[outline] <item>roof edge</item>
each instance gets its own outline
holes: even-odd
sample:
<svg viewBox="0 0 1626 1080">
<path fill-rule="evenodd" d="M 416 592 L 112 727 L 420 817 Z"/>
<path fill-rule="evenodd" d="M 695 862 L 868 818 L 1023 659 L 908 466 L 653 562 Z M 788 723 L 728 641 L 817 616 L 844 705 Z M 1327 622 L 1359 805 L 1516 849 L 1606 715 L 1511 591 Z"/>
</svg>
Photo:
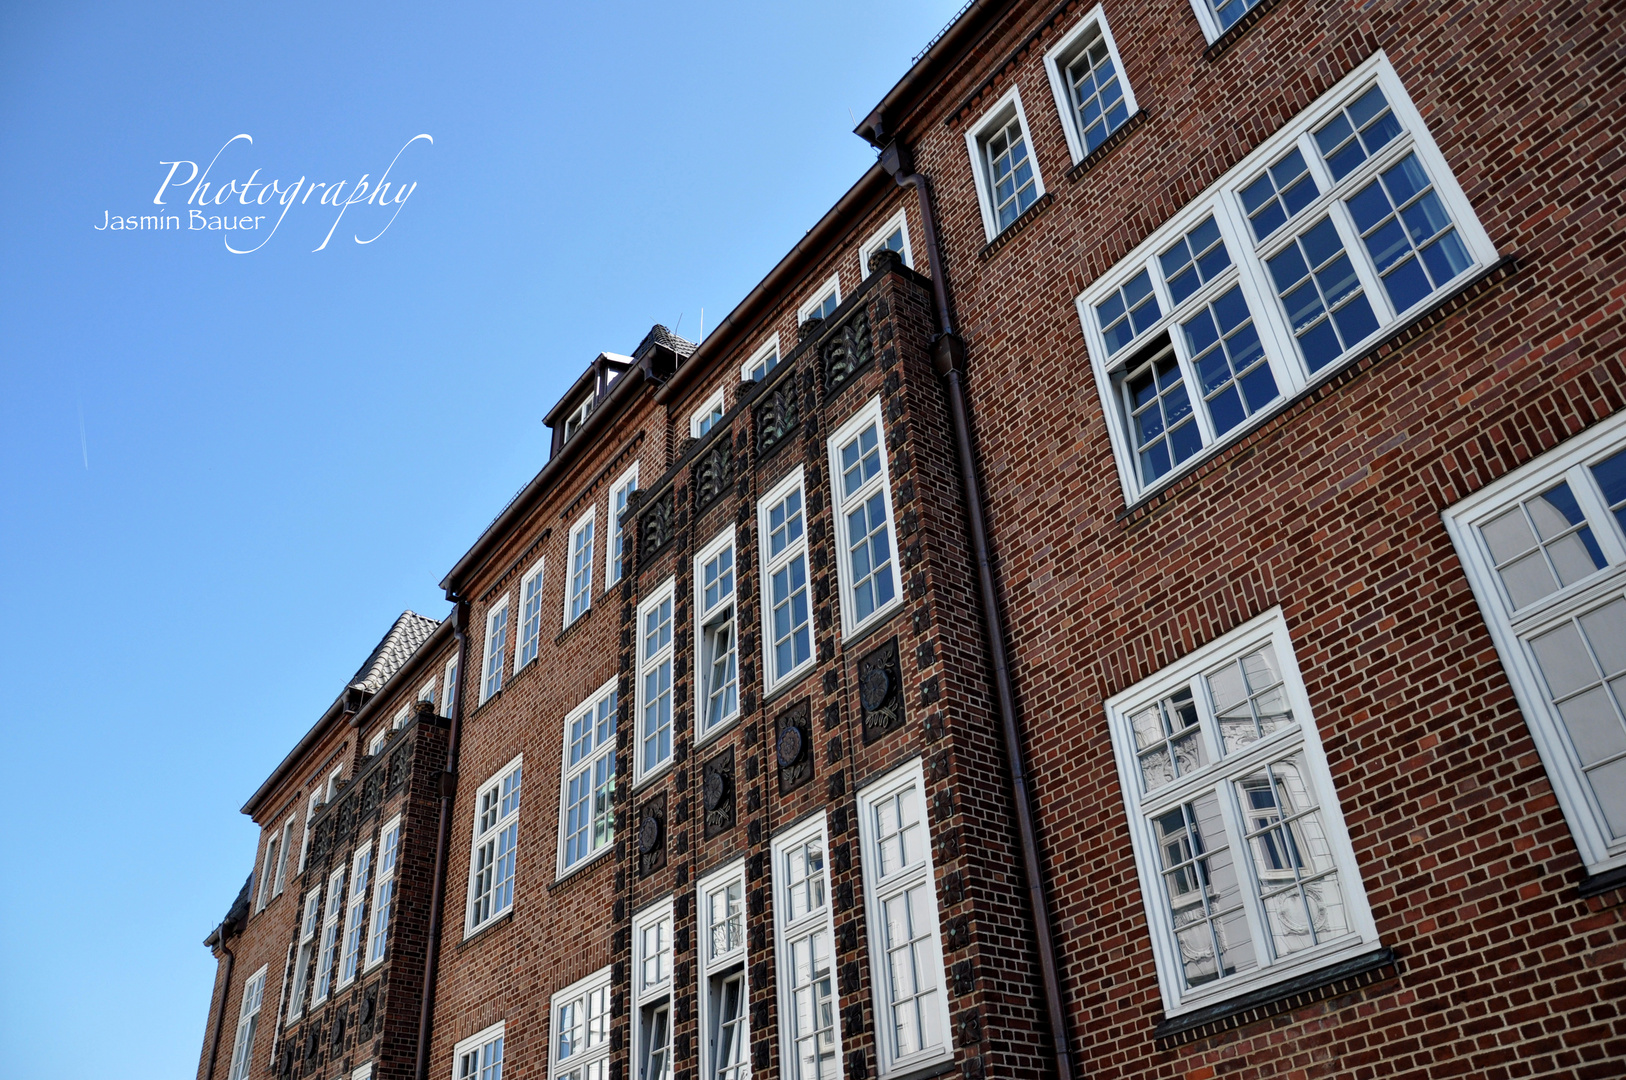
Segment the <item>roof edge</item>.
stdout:
<svg viewBox="0 0 1626 1080">
<path fill-rule="evenodd" d="M 896 117 L 911 110 L 925 91 L 938 80 L 944 70 L 955 65 L 997 20 L 1015 6 L 1014 0 L 972 0 L 950 27 L 938 38 L 854 129 L 854 133 L 877 148 L 882 148 L 897 137 Z"/>
</svg>

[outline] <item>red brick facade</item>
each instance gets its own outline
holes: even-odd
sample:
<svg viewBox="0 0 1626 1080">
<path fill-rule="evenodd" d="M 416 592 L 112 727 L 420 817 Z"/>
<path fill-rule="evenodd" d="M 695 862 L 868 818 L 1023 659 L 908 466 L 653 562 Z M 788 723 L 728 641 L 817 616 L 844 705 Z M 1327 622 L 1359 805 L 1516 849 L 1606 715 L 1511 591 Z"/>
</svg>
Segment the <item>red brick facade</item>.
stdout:
<svg viewBox="0 0 1626 1080">
<path fill-rule="evenodd" d="M 1626 18 L 1616 5 L 1355 5 L 1339 0 L 1266 0 L 1210 42 L 1189 0 L 1104 9 L 1139 115 L 1075 164 L 1043 56 L 1092 13 L 1087 4 L 979 4 L 966 11 L 859 129 L 927 179 L 967 394 L 1019 735 L 1031 776 L 1042 911 L 1031 905 L 975 550 L 943 361 L 954 357 L 930 279 L 929 232 L 915 194 L 876 166 L 699 349 L 656 328 L 630 359 L 606 355 L 561 404 L 554 457 L 443 582 L 461 614 L 461 702 L 423 714 L 369 764 L 359 749 L 460 647 L 442 628 L 354 710 L 337 706 L 247 809 L 271 831 L 343 760 L 350 783 L 318 818 L 320 856 L 261 912 L 252 903 L 210 940 L 235 955 L 208 1029 L 223 1031 L 213 1077 L 226 1076 L 245 978 L 269 970 L 248 1076 L 414 1075 L 425 965 L 438 961 L 425 1076 L 460 1076 L 453 1046 L 502 1022 L 505 1075 L 564 1078 L 554 994 L 601 971 L 609 974 L 602 1080 L 657 1080 L 639 1075 L 634 927 L 652 904 L 672 899 L 671 1068 L 674 1080 L 699 1080 L 706 1057 L 698 879 L 743 859 L 750 1071 L 789 1077 L 778 837 L 823 820 L 841 1077 L 885 1075 L 886 1018 L 878 1013 L 858 795 L 880 776 L 920 761 L 948 1024 L 939 1052 L 886 1076 L 1054 1076 L 1057 1062 L 1034 919 L 1053 925 L 1069 1067 L 1076 1076 L 1617 1076 L 1626 1065 L 1626 923 L 1621 874 L 1585 866 L 1441 514 L 1460 500 L 1622 408 L 1626 247 L 1621 219 Z M 1145 498 L 1126 492 L 1077 298 L 1245 157 L 1381 51 L 1496 253 L 1393 323 L 1370 345 Z M 1360 963 L 1325 966 L 1196 1012 L 1167 1012 L 1135 851 L 1106 703 L 1275 608 L 1285 624 L 1376 934 Z M 284 1023 L 301 897 L 399 806 L 408 820 L 390 958 L 319 1009 Z M 846 633 L 829 438 L 872 400 L 880 402 L 900 604 Z M 782 686 L 766 691 L 762 500 L 799 466 L 804 479 L 811 660 Z M 617 695 L 613 842 L 566 869 L 561 824 L 569 720 L 607 684 Z M 696 555 L 734 528 L 739 715 L 700 738 Z M 990 242 L 965 135 L 1014 87 L 1045 193 Z M 509 907 L 470 927 L 471 842 L 485 785 L 524 760 Z M 634 783 L 644 715 L 641 608 L 672 586 L 671 755 Z M 612 488 L 637 463 L 621 580 L 605 586 Z M 573 528 L 593 512 L 591 606 L 572 621 Z M 911 263 L 859 252 L 901 208 Z M 535 657 L 519 668 L 528 577 L 543 566 Z M 487 693 L 490 614 L 508 603 L 500 686 Z M 742 383 L 740 366 L 777 332 L 780 364 L 761 380 Z M 797 317 L 835 273 L 841 302 L 818 324 Z M 694 440 L 691 416 L 721 387 L 724 412 Z M 440 846 L 445 895 L 437 942 L 430 909 Z M 397 787 L 388 755 L 412 746 Z"/>
</svg>

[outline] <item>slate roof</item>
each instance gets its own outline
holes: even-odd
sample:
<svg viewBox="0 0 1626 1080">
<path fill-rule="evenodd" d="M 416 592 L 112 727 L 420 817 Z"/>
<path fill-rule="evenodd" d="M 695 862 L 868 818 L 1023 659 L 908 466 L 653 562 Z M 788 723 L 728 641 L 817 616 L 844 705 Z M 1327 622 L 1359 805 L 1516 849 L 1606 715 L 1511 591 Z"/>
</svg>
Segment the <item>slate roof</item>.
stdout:
<svg viewBox="0 0 1626 1080">
<path fill-rule="evenodd" d="M 634 356 L 640 356 L 652 345 L 662 346 L 674 352 L 681 358 L 686 358 L 698 348 L 698 343 L 687 340 L 674 333 L 662 324 L 655 324 L 634 352 Z"/>
<path fill-rule="evenodd" d="M 355 688 L 376 694 L 394 673 L 417 651 L 439 625 L 439 621 L 406 610 L 396 621 L 348 683 L 346 688 Z"/>
</svg>

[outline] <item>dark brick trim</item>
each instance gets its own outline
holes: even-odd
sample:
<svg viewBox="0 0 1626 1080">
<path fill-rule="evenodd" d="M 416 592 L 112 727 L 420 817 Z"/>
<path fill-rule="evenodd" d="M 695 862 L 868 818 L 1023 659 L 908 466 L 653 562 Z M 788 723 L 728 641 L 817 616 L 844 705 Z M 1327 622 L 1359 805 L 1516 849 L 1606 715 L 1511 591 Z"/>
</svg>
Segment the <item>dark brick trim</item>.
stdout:
<svg viewBox="0 0 1626 1080">
<path fill-rule="evenodd" d="M 1127 139 L 1128 135 L 1142 124 L 1147 119 L 1148 111 L 1141 107 L 1102 143 L 1065 172 L 1065 178 L 1070 182 L 1077 180 L 1092 169 L 1115 148 Z"/>
<path fill-rule="evenodd" d="M 1073 6 L 1084 6 L 1081 0 L 1062 0 L 1001 63 L 996 66 L 961 102 L 945 119 L 944 126 L 952 128 L 966 112 L 973 107 L 981 96 L 995 84 L 999 77 L 1012 71 L 1032 45 L 1042 37 L 1048 29 Z"/>
<path fill-rule="evenodd" d="M 1284 401 L 1258 425 L 1232 443 L 1227 444 L 1190 471 L 1118 512 L 1116 521 L 1134 526 L 1158 509 L 1197 488 L 1199 479 L 1209 476 L 1272 435 L 1293 416 L 1359 378 L 1395 355 L 1406 345 L 1519 271 L 1515 257 L 1505 256 L 1486 267 L 1355 358 L 1334 369 L 1331 374 Z"/>
<path fill-rule="evenodd" d="M 515 905 L 511 905 L 507 911 L 491 919 L 487 923 L 470 934 L 461 938 L 455 948 L 459 952 L 489 939 L 491 931 L 495 928 L 509 923 L 514 917 Z M 461 918 L 466 921 L 467 913 L 465 908 Z M 461 931 L 463 923 L 460 919 L 457 930 Z"/>
<path fill-rule="evenodd" d="M 1585 899 L 1618 889 L 1626 888 L 1626 867 L 1620 867 L 1609 871 L 1583 877 L 1577 887 L 1577 895 L 1581 898 Z"/>
<path fill-rule="evenodd" d="M 1046 191 L 1038 200 L 986 245 L 979 255 L 979 260 L 986 260 L 1001 249 L 1018 233 L 1024 229 L 1047 208 L 1052 204 L 1054 198 L 1052 192 Z"/>
<path fill-rule="evenodd" d="M 1280 4 L 1280 0 L 1261 0 L 1261 2 L 1244 14 L 1235 24 L 1225 31 L 1208 46 L 1203 55 L 1205 61 L 1213 62 L 1229 48 L 1268 13 Z"/>
<path fill-rule="evenodd" d="M 1346 994 L 1381 981 L 1399 976 L 1398 958 L 1391 949 L 1382 948 L 1310 973 L 1174 1019 L 1164 1019 L 1157 1024 L 1153 1032 L 1159 1050 L 1167 1050 L 1320 1001 Z"/>
</svg>

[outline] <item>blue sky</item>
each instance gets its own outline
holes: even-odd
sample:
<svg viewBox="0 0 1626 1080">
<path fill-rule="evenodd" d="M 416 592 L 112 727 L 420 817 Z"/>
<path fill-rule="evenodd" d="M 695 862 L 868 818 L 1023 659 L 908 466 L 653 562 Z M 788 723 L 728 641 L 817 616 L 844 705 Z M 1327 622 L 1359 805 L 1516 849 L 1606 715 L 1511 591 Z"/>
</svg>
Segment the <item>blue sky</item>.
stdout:
<svg viewBox="0 0 1626 1080">
<path fill-rule="evenodd" d="M 189 1077 L 202 1043 L 215 963 L 201 944 L 250 870 L 257 833 L 237 808 L 327 705 L 402 608 L 441 617 L 447 606 L 435 584 L 547 453 L 542 414 L 599 350 L 628 352 L 656 320 L 692 337 L 726 313 L 875 158 L 850 130 L 959 5 L 956 0 L 812 4 L 435 5 L 9 4 L 0 7 L 0 410 L 0 637 L 10 769 L 0 803 L 0 1076 L 43 1068 L 60 1077 Z M 108 216 L 148 214 L 169 160 L 207 161 L 236 133 L 252 134 L 223 153 L 210 179 L 347 182 L 378 173 L 414 134 L 432 134 L 403 154 L 394 177 L 418 184 L 380 240 L 356 244 L 384 222 L 376 205 L 350 208 L 325 250 L 313 252 L 337 212 L 310 197 L 253 255 L 231 255 L 265 233 L 96 230 Z M 188 224 L 187 189 L 173 189 L 165 203 Z"/>
</svg>

